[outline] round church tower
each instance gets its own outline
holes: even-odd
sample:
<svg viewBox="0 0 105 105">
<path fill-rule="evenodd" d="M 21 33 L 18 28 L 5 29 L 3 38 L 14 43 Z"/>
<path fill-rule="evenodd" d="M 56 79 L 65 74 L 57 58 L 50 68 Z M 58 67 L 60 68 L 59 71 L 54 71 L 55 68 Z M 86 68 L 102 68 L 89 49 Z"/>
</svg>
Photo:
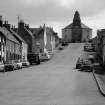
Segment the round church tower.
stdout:
<svg viewBox="0 0 105 105">
<path fill-rule="evenodd" d="M 76 11 L 74 15 L 72 27 L 72 42 L 74 43 L 81 42 L 82 38 L 82 34 L 81 21 L 80 16 L 78 11 Z"/>
</svg>

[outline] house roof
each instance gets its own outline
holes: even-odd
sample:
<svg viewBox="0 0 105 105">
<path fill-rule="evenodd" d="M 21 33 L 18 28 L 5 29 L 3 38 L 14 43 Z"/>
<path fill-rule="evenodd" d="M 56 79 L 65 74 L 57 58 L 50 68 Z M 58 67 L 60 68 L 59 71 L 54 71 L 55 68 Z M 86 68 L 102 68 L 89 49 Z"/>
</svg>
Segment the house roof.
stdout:
<svg viewBox="0 0 105 105">
<path fill-rule="evenodd" d="M 9 30 L 13 33 L 11 34 L 14 34 L 16 38 L 17 38 L 24 43 L 26 43 L 25 40 L 22 39 L 16 32 L 11 29 Z"/>
<path fill-rule="evenodd" d="M 44 29 L 40 27 L 41 28 L 30 28 L 30 29 L 34 36 L 36 36 Z"/>
<path fill-rule="evenodd" d="M 30 28 L 31 32 L 33 33 L 34 37 L 38 37 L 40 33 L 44 31 L 45 30 L 41 27 L 39 28 Z"/>
<path fill-rule="evenodd" d="M 30 28 L 31 31 L 35 37 L 39 37 L 37 36 L 42 32 L 44 32 L 44 28 L 42 27 L 38 28 Z M 52 31 L 54 30 L 48 27 L 46 27 L 46 29 L 47 33 L 52 32 L 53 34 L 56 38 L 59 38 L 56 32 Z"/>
<path fill-rule="evenodd" d="M 24 26 L 25 31 L 27 31 L 30 36 L 33 37 L 33 33 L 28 29 L 25 27 Z"/>
<path fill-rule="evenodd" d="M 82 22 L 81 24 L 81 28 L 86 29 L 92 29 L 90 28 L 84 24 Z M 73 24 L 72 22 L 71 24 L 70 24 L 64 28 L 62 29 L 71 29 Z"/>
<path fill-rule="evenodd" d="M 0 32 L 8 39 L 16 43 L 20 44 L 16 38 L 4 27 L 0 27 Z"/>
</svg>

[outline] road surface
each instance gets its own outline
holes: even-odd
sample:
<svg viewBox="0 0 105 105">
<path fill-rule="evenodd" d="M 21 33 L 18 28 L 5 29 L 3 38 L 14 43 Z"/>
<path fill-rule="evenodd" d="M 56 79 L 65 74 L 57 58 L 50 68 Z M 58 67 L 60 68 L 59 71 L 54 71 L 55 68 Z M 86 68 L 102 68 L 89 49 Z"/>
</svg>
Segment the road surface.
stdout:
<svg viewBox="0 0 105 105">
<path fill-rule="evenodd" d="M 0 73 L 0 105 L 105 105 L 105 99 L 99 92 L 97 88 L 97 86 L 91 73 L 77 71 L 75 68 L 76 61 L 79 56 L 81 55 L 83 47 L 83 44 L 70 44 L 70 45 L 63 50 L 64 51 L 57 52 L 51 60 L 40 65 L 36 66 L 34 66 L 17 71 L 12 72 Z"/>
</svg>

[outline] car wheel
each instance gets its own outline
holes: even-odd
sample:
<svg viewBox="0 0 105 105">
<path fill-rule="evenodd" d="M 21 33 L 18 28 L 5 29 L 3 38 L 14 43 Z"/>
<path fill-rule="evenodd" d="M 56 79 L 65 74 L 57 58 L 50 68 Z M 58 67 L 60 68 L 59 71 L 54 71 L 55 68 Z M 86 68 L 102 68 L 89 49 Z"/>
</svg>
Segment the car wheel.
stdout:
<svg viewBox="0 0 105 105">
<path fill-rule="evenodd" d="M 4 66 L 4 72 L 6 72 L 6 68 Z"/>
<path fill-rule="evenodd" d="M 78 69 L 78 66 L 76 66 L 76 69 Z"/>
<path fill-rule="evenodd" d="M 37 64 L 40 64 L 40 60 L 38 60 Z"/>
</svg>

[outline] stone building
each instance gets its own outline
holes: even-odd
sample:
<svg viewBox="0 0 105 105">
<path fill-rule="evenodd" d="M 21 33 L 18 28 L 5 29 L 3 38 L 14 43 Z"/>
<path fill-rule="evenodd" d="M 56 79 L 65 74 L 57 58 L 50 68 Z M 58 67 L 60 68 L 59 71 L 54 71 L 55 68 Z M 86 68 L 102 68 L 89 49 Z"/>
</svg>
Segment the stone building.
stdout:
<svg viewBox="0 0 105 105">
<path fill-rule="evenodd" d="M 42 54 L 45 50 L 45 47 L 48 52 L 53 52 L 54 49 L 59 45 L 60 41 L 60 40 L 56 32 L 54 32 L 53 28 L 49 27 L 46 27 L 45 25 L 43 26 L 42 26 L 38 28 L 30 28 L 30 29 L 32 32 L 35 38 L 36 46 L 37 48 L 36 49 L 40 48 L 39 49 L 40 54 L 42 51 Z"/>
<path fill-rule="evenodd" d="M 102 52 L 103 64 L 105 67 L 105 29 L 102 29 L 102 40 L 103 44 L 102 45 L 103 47 Z"/>
<path fill-rule="evenodd" d="M 27 61 L 27 55 L 28 47 L 26 42 L 14 31 L 14 28 L 10 28 L 10 31 L 13 35 L 19 42 L 21 45 L 21 49 L 20 47 L 21 53 L 21 60 L 24 61 L 24 60 Z"/>
<path fill-rule="evenodd" d="M 21 44 L 19 42 L 8 29 L 9 27 L 10 29 L 10 24 L 8 24 L 7 20 L 3 25 L 3 21 L 1 17 L 0 18 L 0 54 L 1 52 L 0 57 L 0 61 L 4 62 L 2 61 L 8 61 L 17 60 L 21 59 L 21 49 L 20 51 L 21 47 Z"/>
<path fill-rule="evenodd" d="M 102 30 L 98 30 L 97 33 L 98 40 L 97 43 L 97 48 L 96 52 L 97 52 L 100 58 L 100 61 L 101 59 L 103 63 L 105 66 L 105 29 L 100 29 Z"/>
<path fill-rule="evenodd" d="M 8 24 L 8 21 L 5 21 L 4 25 L 10 33 L 11 33 L 14 38 L 15 36 L 15 38 L 20 44 L 20 49 L 19 47 L 20 54 L 20 58 L 18 59 L 23 60 L 27 60 L 27 48 L 28 50 L 27 44 L 17 33 L 16 31 L 15 33 L 15 27 L 11 27 L 11 24 Z M 15 58 L 14 59 L 15 61 Z"/>
<path fill-rule="evenodd" d="M 92 45 L 94 45 L 95 48 L 97 61 L 101 64 L 103 64 L 105 67 L 105 29 L 99 29 L 101 30 L 97 30 L 97 36 L 96 37 L 91 39 Z"/>
<path fill-rule="evenodd" d="M 64 28 L 62 30 L 62 36 L 63 40 L 67 41 L 68 42 L 85 42 L 92 38 L 92 29 L 87 26 L 81 22 L 80 16 L 78 11 L 76 11 L 73 19 L 73 22 Z"/>
<path fill-rule="evenodd" d="M 33 34 L 30 29 L 28 24 L 25 24 L 21 19 L 18 23 L 18 27 L 17 31 L 20 36 L 21 36 L 24 41 L 25 39 L 25 41 L 27 44 L 28 49 L 28 53 L 37 53 L 35 51 L 37 50 L 35 49 L 36 47 L 35 43 L 36 45 L 35 40 L 35 36 L 34 38 Z"/>
</svg>

